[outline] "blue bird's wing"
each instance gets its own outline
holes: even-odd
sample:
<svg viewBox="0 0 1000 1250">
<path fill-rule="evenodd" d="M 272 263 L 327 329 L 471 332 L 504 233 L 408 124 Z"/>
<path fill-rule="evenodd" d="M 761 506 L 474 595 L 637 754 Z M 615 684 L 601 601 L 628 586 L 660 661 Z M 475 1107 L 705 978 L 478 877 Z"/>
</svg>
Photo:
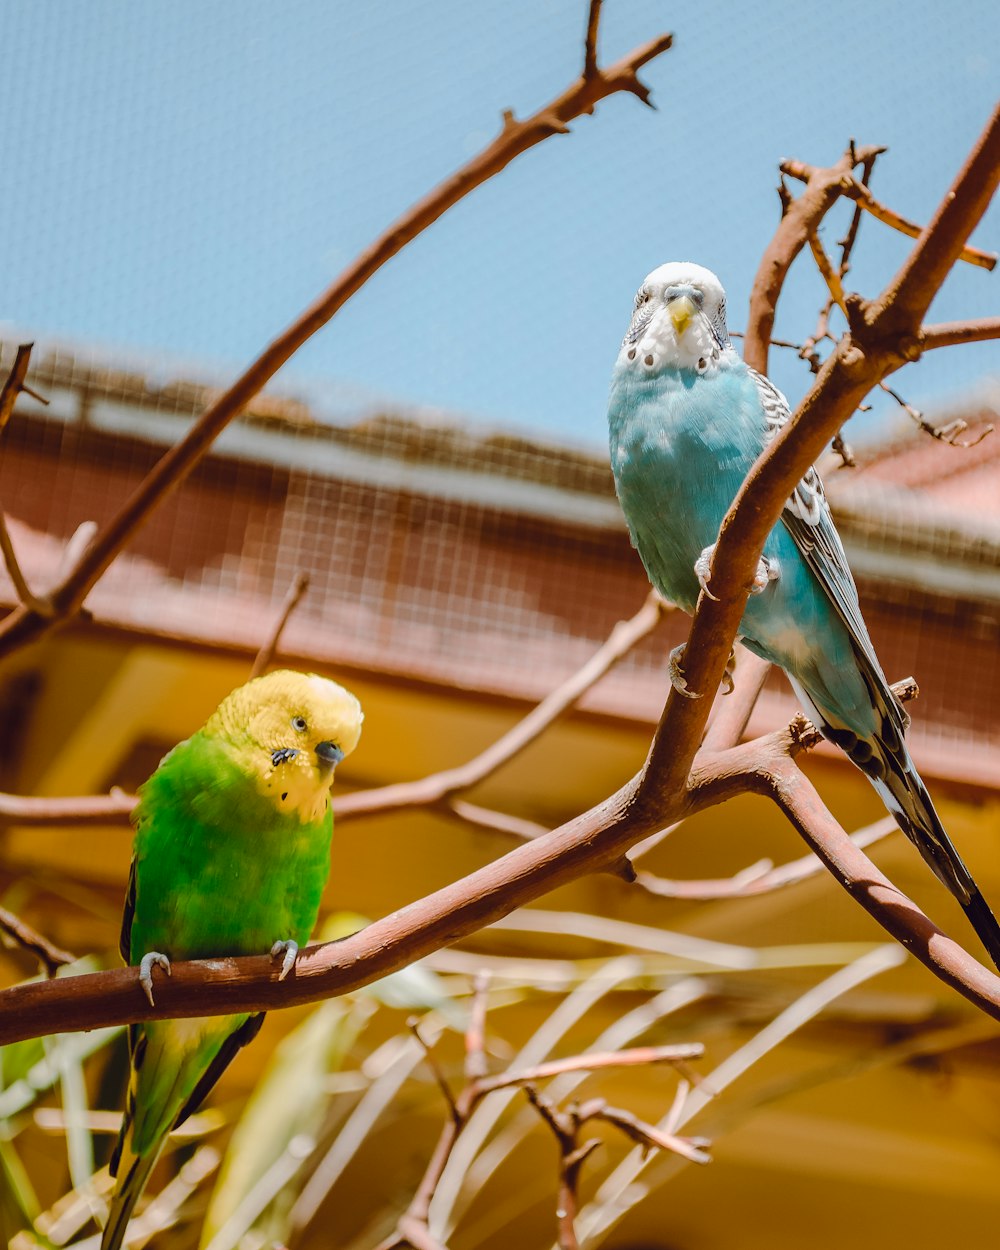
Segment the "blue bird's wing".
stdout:
<svg viewBox="0 0 1000 1250">
<path fill-rule="evenodd" d="M 867 775 L 902 828 L 939 879 L 959 901 L 996 964 L 1000 968 L 1000 927 L 940 820 L 929 795 L 907 751 L 903 735 L 909 719 L 882 672 L 861 613 L 856 587 L 818 475 L 813 466 L 797 485 L 780 519 L 848 632 L 860 674 L 870 694 L 878 728 L 866 739 L 837 725 L 836 709 L 823 708 L 799 682 L 792 681 L 798 693 L 814 703 L 805 709 L 819 718 L 818 727 Z M 783 395 L 764 377 L 751 370 L 771 438 L 788 421 L 791 412 Z"/>
<path fill-rule="evenodd" d="M 848 631 L 860 671 L 873 696 L 881 696 L 877 701 L 886 705 L 879 709 L 891 717 L 900 736 L 910 721 L 899 701 L 889 687 L 878 660 L 861 612 L 857 590 L 840 537 L 834 524 L 821 479 L 812 465 L 792 493 L 781 516 L 781 521 Z M 750 374 L 757 388 L 768 429 L 768 437 L 773 437 L 791 416 L 790 408 L 783 394 L 764 376 L 751 369 Z"/>
</svg>

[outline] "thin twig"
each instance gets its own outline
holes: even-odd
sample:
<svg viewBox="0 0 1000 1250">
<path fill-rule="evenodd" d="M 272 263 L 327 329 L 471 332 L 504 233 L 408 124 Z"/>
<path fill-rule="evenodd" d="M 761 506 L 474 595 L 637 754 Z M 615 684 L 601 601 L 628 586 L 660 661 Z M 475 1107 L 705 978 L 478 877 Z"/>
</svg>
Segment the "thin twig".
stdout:
<svg viewBox="0 0 1000 1250">
<path fill-rule="evenodd" d="M 825 865 L 812 853 L 776 867 L 766 860 L 750 866 L 728 878 L 693 880 L 676 880 L 664 878 L 642 871 L 637 874 L 637 884 L 646 892 L 659 897 L 704 901 L 755 896 L 776 891 L 801 882 L 824 871 Z M 850 835 L 852 842 L 860 848 L 868 847 L 899 831 L 895 818 L 888 816 Z"/>
<path fill-rule="evenodd" d="M 9 576 L 19 603 L 43 616 L 51 613 L 51 607 L 44 598 L 34 594 L 28 585 L 16 555 L 8 528 L 5 513 L 0 505 L 0 550 Z"/>
<path fill-rule="evenodd" d="M 0 907 L 0 929 L 14 944 L 23 948 L 32 954 L 42 963 L 49 978 L 54 977 L 58 968 L 76 962 L 77 956 L 55 945 L 16 915 L 5 908 Z"/>
<path fill-rule="evenodd" d="M 480 972 L 474 977 L 469 1022 L 465 1036 L 465 1058 L 464 1069 L 467 1082 L 482 1080 L 486 1075 L 487 1068 L 485 1053 L 485 1026 L 488 997 L 489 975 L 485 972 Z"/>
<path fill-rule="evenodd" d="M 362 814 L 382 814 L 395 808 L 436 804 L 485 780 L 530 744 L 640 642 L 656 629 L 668 607 L 658 595 L 651 593 L 634 616 L 615 625 L 606 640 L 586 662 L 511 729 L 474 758 L 459 766 L 410 782 L 399 783 L 334 798 L 334 810 L 338 820 Z M 468 819 L 475 819 L 473 811 L 467 811 Z"/>
<path fill-rule="evenodd" d="M 712 1158 L 707 1152 L 708 1140 L 704 1138 L 688 1138 L 667 1132 L 642 1120 L 627 1110 L 606 1106 L 585 1116 L 581 1114 L 581 1123 L 594 1119 L 603 1120 L 616 1126 L 641 1147 L 658 1149 L 676 1154 L 689 1161 L 700 1164 L 709 1164 Z M 687 1083 L 682 1081 L 680 1088 L 687 1088 Z"/>
<path fill-rule="evenodd" d="M 0 504 L 0 551 L 20 605 L 43 617 L 51 615 L 51 606 L 43 597 L 37 596 L 30 589 L 16 556 L 3 509 Z M 29 365 L 33 343 L 18 345 L 13 365 L 0 391 L 0 435 L 12 416 L 18 394 L 25 391 L 44 403 L 48 403 L 24 384 Z"/>
<path fill-rule="evenodd" d="M 251 679 L 259 676 L 265 672 L 274 659 L 282 634 L 291 616 L 309 588 L 310 580 L 307 573 L 300 571 L 296 575 L 287 593 L 281 609 L 268 638 L 263 643 L 254 660 L 250 674 Z"/>
<path fill-rule="evenodd" d="M 458 1122 L 459 1117 L 455 1097 L 445 1076 L 433 1055 L 431 1046 L 425 1040 L 419 1031 L 419 1018 L 411 1017 L 407 1022 L 407 1026 L 423 1050 L 425 1058 L 439 1088 L 451 1112 L 453 1118 Z"/>
<path fill-rule="evenodd" d="M 11 417 L 18 394 L 28 389 L 24 384 L 30 362 L 30 358 L 34 343 L 28 343 L 17 346 L 14 363 L 0 391 L 0 432 L 5 428 Z M 42 398 L 29 391 L 35 398 Z"/>
<path fill-rule="evenodd" d="M 839 274 L 834 270 L 831 262 L 825 251 L 817 231 L 814 229 L 809 232 L 808 241 L 815 261 L 819 270 L 827 285 L 832 301 L 847 315 L 845 295 Z"/>
<path fill-rule="evenodd" d="M 852 180 L 849 186 L 845 188 L 845 194 L 856 199 L 862 208 L 878 220 L 910 238 L 916 239 L 920 237 L 924 229 L 876 200 L 868 188 L 856 180 Z M 989 270 L 993 270 L 997 262 L 997 255 L 967 244 L 960 251 L 958 260 Z"/>
<path fill-rule="evenodd" d="M 579 1242 L 574 1228 L 579 1202 L 577 1195 L 579 1176 L 583 1163 L 601 1143 L 595 1138 L 578 1145 L 579 1121 L 573 1113 L 559 1111 L 550 1100 L 529 1085 L 525 1090 L 528 1100 L 554 1135 L 559 1151 L 559 1176 L 556 1207 L 557 1215 L 557 1242 L 560 1250 L 579 1250 Z"/>
<path fill-rule="evenodd" d="M 530 820 L 469 803 L 459 799 L 452 799 L 442 805 L 442 810 L 454 816 L 463 822 L 479 828 L 489 829 L 522 840 L 531 840 L 551 831 L 549 827 Z"/>
<path fill-rule="evenodd" d="M 673 1132 L 687 1124 L 725 1089 L 795 1032 L 814 1018 L 832 1001 L 875 976 L 899 966 L 904 958 L 898 948 L 888 944 L 877 947 L 846 967 L 840 968 L 787 1007 L 744 1045 L 728 1056 L 687 1095 L 680 1115 L 672 1108 L 661 1127 Z M 648 1191 L 647 1178 L 642 1174 L 655 1167 L 658 1184 L 685 1166 L 687 1160 L 675 1155 L 647 1161 L 641 1150 L 631 1152 L 605 1180 L 582 1214 L 585 1235 L 589 1244 L 598 1244 L 635 1203 L 625 1196 L 632 1186 L 637 1196 Z"/>
<path fill-rule="evenodd" d="M 963 441 L 960 437 L 969 427 L 967 422 L 959 417 L 937 426 L 926 418 L 924 414 L 906 401 L 896 391 L 882 380 L 878 386 L 894 400 L 922 431 L 939 441 L 961 449 L 968 449 L 976 446 L 994 431 L 994 425 L 990 422 L 980 429 L 976 437 Z"/>
<path fill-rule="evenodd" d="M 924 229 L 876 200 L 863 180 L 850 177 L 845 179 L 840 193 L 855 200 L 866 211 L 878 220 L 910 238 L 919 239 Z M 983 251 L 970 245 L 965 245 L 956 259 L 991 271 L 995 266 L 998 258 L 995 254 Z M 800 160 L 787 160 L 781 162 L 779 167 L 782 174 L 807 183 L 819 172 L 816 167 Z M 876 156 L 886 149 L 880 148 L 875 151 Z M 854 163 L 865 163 L 863 158 Z"/>
<path fill-rule="evenodd" d="M 584 64 L 583 73 L 585 78 L 592 78 L 598 74 L 598 51 L 597 46 L 602 4 L 602 0 L 590 0 L 585 41 Z"/>
<path fill-rule="evenodd" d="M 699 1058 L 704 1054 L 704 1047 L 697 1042 L 668 1046 L 632 1048 L 615 1052 L 602 1052 L 588 1053 L 550 1061 L 523 1070 L 507 1072 L 482 1079 L 477 1084 L 479 1097 L 495 1090 L 542 1081 L 565 1072 L 594 1071 L 599 1069 L 640 1066 L 661 1063 L 674 1063 Z"/>
</svg>

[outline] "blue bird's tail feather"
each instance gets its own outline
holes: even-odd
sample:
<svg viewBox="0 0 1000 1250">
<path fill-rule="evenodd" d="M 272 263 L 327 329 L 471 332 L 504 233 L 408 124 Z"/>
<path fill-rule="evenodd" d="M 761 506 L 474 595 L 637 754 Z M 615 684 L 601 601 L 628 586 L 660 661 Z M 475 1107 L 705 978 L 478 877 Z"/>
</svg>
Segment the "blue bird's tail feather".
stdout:
<svg viewBox="0 0 1000 1250">
<path fill-rule="evenodd" d="M 862 740 L 852 733 L 821 724 L 822 732 L 838 745 L 869 779 L 900 827 L 941 882 L 958 901 L 995 965 L 1000 969 L 1000 925 L 942 824 L 926 788 L 910 757 L 903 740 L 901 718 L 883 715 L 881 733 Z"/>
</svg>

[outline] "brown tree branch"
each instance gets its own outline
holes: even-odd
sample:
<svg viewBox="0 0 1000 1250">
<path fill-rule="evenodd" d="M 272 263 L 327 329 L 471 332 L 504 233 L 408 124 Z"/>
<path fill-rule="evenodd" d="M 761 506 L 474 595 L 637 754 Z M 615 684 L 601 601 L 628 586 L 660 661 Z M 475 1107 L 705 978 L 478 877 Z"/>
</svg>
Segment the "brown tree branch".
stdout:
<svg viewBox="0 0 1000 1250">
<path fill-rule="evenodd" d="M 330 319 L 395 254 L 473 190 L 503 170 L 513 159 L 554 135 L 568 132 L 570 122 L 592 111 L 601 100 L 624 91 L 649 104 L 649 90 L 638 77 L 639 70 L 671 47 L 672 35 L 663 33 L 638 47 L 606 69 L 585 68 L 574 83 L 531 116 L 518 121 L 510 111 L 504 112 L 501 132 L 491 143 L 401 216 L 344 271 L 329 288 L 262 352 L 240 377 L 210 405 L 186 435 L 160 459 L 137 489 L 89 544 L 71 570 L 50 593 L 55 617 L 49 618 L 21 603 L 0 625 L 0 658 L 47 633 L 57 619 L 66 619 L 78 611 L 93 586 L 131 536 L 169 492 L 182 481 L 207 452 L 218 435 L 305 342 Z M 595 37 L 600 5 L 592 5 L 586 47 Z"/>
<path fill-rule="evenodd" d="M 0 825 L 18 824 L 27 827 L 37 827 L 66 824 L 81 828 L 112 824 L 128 824 L 130 815 L 137 801 L 135 796 L 116 788 L 107 795 L 51 797 L 27 796 L 0 793 Z"/>
<path fill-rule="evenodd" d="M 597 44 L 602 4 L 602 0 L 590 0 L 585 41 L 584 62 L 584 78 L 592 78 L 598 74 L 598 53 Z"/>
<path fill-rule="evenodd" d="M 758 269 L 751 296 L 744 356 L 750 366 L 762 373 L 767 373 L 768 348 L 772 333 L 777 302 L 790 266 L 822 219 L 844 191 L 845 185 L 851 181 L 854 167 L 873 159 L 884 149 L 874 146 L 856 148 L 853 143 L 832 167 L 822 170 L 800 163 L 807 187 L 798 198 L 790 200 L 774 237 L 765 251 Z M 782 162 L 783 168 L 793 162 Z"/>
<path fill-rule="evenodd" d="M 1000 1019 L 1000 980 L 948 937 L 882 877 L 821 806 L 804 800 L 811 788 L 801 774 L 784 772 L 798 745 L 788 731 L 695 760 L 705 727 L 709 700 L 684 699 L 671 691 L 642 773 L 592 810 L 343 941 L 302 952 L 293 974 L 281 983 L 268 956 L 174 963 L 172 978 L 158 983 L 155 1007 L 144 1000 L 134 968 L 17 986 L 0 993 L 0 1043 L 39 1034 L 145 1019 L 259 1010 L 311 1001 L 357 988 L 489 923 L 586 872 L 607 869 L 637 840 L 701 806 L 749 789 L 774 797 L 805 836 L 814 817 L 824 837 L 814 848 L 838 869 L 835 875 L 881 923 L 937 975 L 988 1014 Z M 870 388 L 919 351 L 918 332 L 934 293 L 982 215 L 1000 178 L 1000 113 L 998 109 L 926 231 L 886 292 L 871 305 L 848 299 L 850 326 L 792 419 L 776 436 L 751 470 L 721 528 L 712 567 L 713 598 L 701 595 L 684 660 L 688 684 L 697 691 L 714 691 L 720 686 L 762 546 L 794 485 Z M 805 244 L 810 222 L 803 223 L 797 240 L 785 236 L 799 199 L 779 224 L 777 260 L 785 261 Z M 755 298 L 759 311 L 773 295 L 772 271 L 763 268 Z"/>
<path fill-rule="evenodd" d="M 637 872 L 636 885 L 656 897 L 702 901 L 750 897 L 773 892 L 801 882 L 821 872 L 826 866 L 814 853 L 809 854 L 776 867 L 766 860 L 749 866 L 729 878 L 680 880 L 665 878 L 643 871 Z M 862 850 L 899 831 L 899 827 L 892 817 L 887 816 L 850 835 L 851 841 Z"/>
<path fill-rule="evenodd" d="M 559 1175 L 556 1205 L 557 1217 L 557 1244 L 560 1250 L 580 1250 L 575 1228 L 578 1205 L 577 1191 L 580 1171 L 584 1162 L 601 1143 L 599 1139 L 592 1139 L 580 1145 L 578 1141 L 579 1123 L 572 1112 L 562 1112 L 548 1099 L 533 1087 L 528 1085 L 525 1090 L 528 1100 L 554 1135 L 559 1151 Z"/>
<path fill-rule="evenodd" d="M 403 782 L 337 797 L 334 801 L 334 811 L 339 820 L 362 814 L 381 814 L 398 808 L 438 804 L 486 779 L 528 746 L 642 640 L 656 629 L 668 605 L 653 591 L 635 616 L 615 625 L 608 637 L 589 660 L 537 705 L 517 724 L 478 755 L 464 764 L 411 782 Z M 471 820 L 473 810 L 466 805 L 465 810 Z"/>
<path fill-rule="evenodd" d="M 584 1162 L 600 1144 L 599 1138 L 580 1143 L 578 1134 L 585 1125 L 596 1120 L 611 1124 L 644 1150 L 662 1150 L 677 1154 L 687 1161 L 704 1164 L 711 1161 L 704 1148 L 708 1143 L 706 1139 L 680 1137 L 647 1123 L 629 1111 L 609 1106 L 603 1098 L 597 1097 L 562 1109 L 529 1084 L 524 1090 L 529 1101 L 552 1132 L 559 1148 L 559 1184 L 557 1201 L 558 1243 L 560 1250 L 579 1250 L 575 1225 L 578 1208 L 577 1191 L 580 1171 Z"/>
<path fill-rule="evenodd" d="M 915 339 L 931 302 L 954 264 L 963 254 L 967 239 L 987 209 L 1000 179 L 1000 107 L 1000 102 L 958 175 L 951 191 L 944 197 L 930 222 L 919 235 L 916 244 L 898 273 L 876 302 L 864 310 L 864 325 L 882 337 L 897 336 Z M 908 359 L 907 344 L 898 341 L 896 345 Z"/>
<path fill-rule="evenodd" d="M 845 836 L 807 778 L 794 766 L 775 760 L 762 777 L 769 793 L 798 832 L 843 887 L 877 922 L 942 980 L 995 1019 L 1000 1019 L 1000 1003 L 997 996 L 1000 980 L 959 945 L 936 928 L 920 909 L 877 869 L 853 841 Z"/>
<path fill-rule="evenodd" d="M 975 320 L 941 323 L 924 326 L 920 332 L 920 339 L 923 352 L 937 348 L 1000 338 L 1000 316 Z"/>
<path fill-rule="evenodd" d="M 626 1110 L 607 1106 L 594 1106 L 604 1100 L 596 1100 L 582 1105 L 579 1110 L 581 1124 L 594 1119 L 606 1121 L 616 1126 L 634 1142 L 647 1150 L 653 1148 L 674 1153 L 690 1162 L 706 1164 L 712 1161 L 705 1148 L 709 1144 L 707 1139 L 701 1137 L 691 1138 L 665 1132 L 658 1127 L 647 1123 Z"/>
<path fill-rule="evenodd" d="M 735 687 L 732 694 L 720 702 L 718 710 L 708 727 L 702 746 L 702 750 L 710 752 L 727 749 L 739 742 L 746 728 L 761 693 L 771 667 L 770 663 L 741 648 L 735 675 Z"/>
<path fill-rule="evenodd" d="M 420 1033 L 418 1023 L 410 1020 L 409 1026 L 423 1049 L 450 1113 L 443 1126 L 430 1160 L 411 1200 L 392 1233 L 380 1243 L 379 1250 L 410 1244 L 416 1250 L 440 1246 L 428 1228 L 431 1203 L 456 1144 L 479 1103 L 490 1094 L 519 1085 L 527 1086 L 528 1096 L 534 1101 L 533 1082 L 552 1078 L 564 1073 L 643 1065 L 665 1062 L 680 1064 L 703 1055 L 704 1047 L 699 1044 L 683 1044 L 581 1054 L 491 1076 L 486 1075 L 485 1056 L 486 978 L 481 973 L 474 981 L 469 1021 L 465 1036 L 465 1082 L 456 1096 Z M 606 1104 L 597 1099 L 590 1116 L 600 1115 Z M 631 1131 L 625 1123 L 630 1114 L 623 1111 L 622 1131 Z M 686 1150 L 684 1139 L 678 1139 L 680 1150 Z"/>
</svg>

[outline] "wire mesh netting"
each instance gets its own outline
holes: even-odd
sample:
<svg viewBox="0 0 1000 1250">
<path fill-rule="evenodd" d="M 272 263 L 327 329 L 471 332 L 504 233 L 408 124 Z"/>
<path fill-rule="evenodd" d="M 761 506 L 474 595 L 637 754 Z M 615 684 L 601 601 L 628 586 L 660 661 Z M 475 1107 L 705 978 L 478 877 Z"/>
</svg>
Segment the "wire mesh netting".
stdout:
<svg viewBox="0 0 1000 1250">
<path fill-rule="evenodd" d="M 156 632 L 254 646 L 265 636 L 294 575 L 306 572 L 312 585 L 286 637 L 300 654 L 536 698 L 582 663 L 619 619 L 637 610 L 647 591 L 645 575 L 624 531 L 606 461 L 599 455 L 466 428 L 440 414 L 370 409 L 339 425 L 316 419 L 298 397 L 264 396 L 222 435 L 214 451 L 157 510 L 100 582 L 88 603 L 98 618 Z M 858 568 L 868 620 L 890 678 L 915 673 L 923 690 L 914 733 L 930 746 L 990 752 L 1000 747 L 992 707 L 998 692 L 999 599 L 994 585 L 1000 530 L 988 515 L 976 529 L 925 492 L 905 494 L 913 515 L 886 506 L 880 455 L 842 490 L 842 523 Z M 30 382 L 51 401 L 47 408 L 24 396 L 7 431 L 0 485 L 22 561 L 38 586 L 56 577 L 66 542 L 83 521 L 105 521 L 216 393 L 214 388 L 158 371 L 111 369 L 97 357 L 44 346 L 37 350 Z M 679 615 L 626 659 L 601 688 L 598 704 L 617 713 L 654 716 L 665 692 L 664 653 L 685 636 L 687 620 Z M 970 473 L 1000 462 L 988 444 L 967 454 Z M 769 688 L 785 690 L 779 674 Z"/>
</svg>

